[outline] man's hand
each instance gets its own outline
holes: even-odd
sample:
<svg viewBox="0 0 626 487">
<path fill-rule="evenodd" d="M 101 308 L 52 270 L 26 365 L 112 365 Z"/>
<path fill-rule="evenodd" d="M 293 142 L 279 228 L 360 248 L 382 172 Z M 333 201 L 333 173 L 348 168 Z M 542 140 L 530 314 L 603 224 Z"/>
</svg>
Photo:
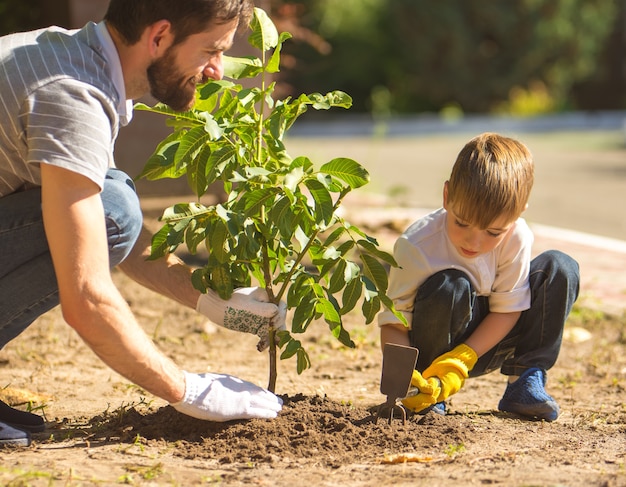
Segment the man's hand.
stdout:
<svg viewBox="0 0 626 487">
<path fill-rule="evenodd" d="M 438 398 L 440 394 L 441 390 L 438 379 L 435 377 L 425 379 L 419 371 L 415 370 L 414 369 L 410 385 L 417 389 L 418 393 L 414 395 L 410 395 L 402 399 L 402 404 L 413 412 L 419 412 L 438 402 Z"/>
<path fill-rule="evenodd" d="M 257 418 L 268 419 L 275 418 L 282 407 L 282 399 L 265 389 L 230 375 L 209 373 L 201 374 L 184 373 L 186 384 L 184 397 L 181 401 L 171 404 L 175 409 L 182 413 L 198 419 L 222 422 L 233 420 Z"/>
<path fill-rule="evenodd" d="M 201 295 L 197 302 L 196 310 L 207 317 L 216 324 L 235 331 L 245 332 L 257 335 L 260 339 L 257 348 L 260 352 L 269 346 L 269 331 L 270 327 L 280 330 L 285 328 L 286 305 L 282 301 L 279 306 L 270 302 L 265 290 L 259 287 L 236 289 L 230 299 L 222 300 L 216 293 L 211 290 Z"/>
<path fill-rule="evenodd" d="M 436 358 L 429 367 L 425 369 L 422 375 L 425 379 L 438 378 L 441 382 L 441 390 L 436 402 L 443 401 L 460 390 L 478 358 L 476 352 L 471 348 L 465 344 L 460 344 L 452 350 Z"/>
</svg>

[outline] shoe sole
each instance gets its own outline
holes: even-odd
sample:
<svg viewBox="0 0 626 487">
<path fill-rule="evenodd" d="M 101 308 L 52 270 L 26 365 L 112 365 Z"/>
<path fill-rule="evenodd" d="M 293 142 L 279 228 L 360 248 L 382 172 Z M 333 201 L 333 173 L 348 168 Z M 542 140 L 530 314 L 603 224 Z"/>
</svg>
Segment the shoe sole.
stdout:
<svg viewBox="0 0 626 487">
<path fill-rule="evenodd" d="M 45 429 L 45 424 L 37 425 L 20 424 L 8 422 L 6 421 L 1 421 L 4 423 L 14 428 L 30 432 L 31 433 L 39 433 L 44 431 Z"/>
<path fill-rule="evenodd" d="M 27 447 L 31 445 L 31 440 L 28 438 L 19 438 L 17 439 L 10 439 L 0 440 L 0 448 L 7 447 Z"/>
<path fill-rule="evenodd" d="M 558 404 L 551 402 L 547 402 L 533 405 L 511 403 L 504 405 L 499 405 L 498 409 L 503 412 L 508 412 L 517 414 L 522 416 L 549 421 L 555 421 L 559 415 Z"/>
</svg>

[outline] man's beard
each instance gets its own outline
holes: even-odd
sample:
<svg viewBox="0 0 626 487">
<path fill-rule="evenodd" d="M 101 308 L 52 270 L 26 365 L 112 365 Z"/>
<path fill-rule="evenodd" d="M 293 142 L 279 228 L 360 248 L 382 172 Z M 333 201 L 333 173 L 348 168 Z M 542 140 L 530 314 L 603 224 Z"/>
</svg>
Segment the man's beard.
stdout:
<svg viewBox="0 0 626 487">
<path fill-rule="evenodd" d="M 175 50 L 170 46 L 163 56 L 153 62 L 147 69 L 147 74 L 151 95 L 157 100 L 167 105 L 175 111 L 183 111 L 191 109 L 195 102 L 195 85 L 203 81 L 202 77 L 192 78 L 186 78 L 178 69 L 176 65 L 175 54 Z"/>
</svg>

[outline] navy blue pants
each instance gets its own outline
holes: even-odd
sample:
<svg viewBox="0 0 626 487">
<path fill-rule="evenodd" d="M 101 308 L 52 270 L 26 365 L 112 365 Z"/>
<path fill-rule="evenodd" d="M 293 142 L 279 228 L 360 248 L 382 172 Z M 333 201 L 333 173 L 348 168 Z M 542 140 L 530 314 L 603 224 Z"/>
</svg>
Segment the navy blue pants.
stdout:
<svg viewBox="0 0 626 487">
<path fill-rule="evenodd" d="M 24 330 L 37 318 L 59 304 L 58 287 L 44 229 L 41 205 L 41 189 L 32 189 L 0 198 L 0 349 Z M 142 226 L 142 215 L 139 202 L 132 179 L 121 170 L 111 169 L 107 173 L 101 197 L 104 208 L 109 250 L 109 260 L 112 267 L 122 262 L 133 248 Z"/>
<path fill-rule="evenodd" d="M 523 312 L 515 326 L 505 338 L 480 358 L 469 376 L 483 375 L 499 368 L 504 375 L 519 375 L 532 366 L 549 370 L 556 362 L 560 350 L 564 325 L 579 292 L 579 269 L 576 261 L 564 253 L 557 251 L 546 251 L 532 260 L 530 268 L 531 307 Z M 467 275 L 457 269 L 448 269 L 432 275 L 419 289 L 415 301 L 412 326 L 409 335 L 411 345 L 419 350 L 417 370 L 423 371 L 439 356 L 465 341 L 482 321 L 489 312 L 488 297 L 477 296 Z"/>
</svg>

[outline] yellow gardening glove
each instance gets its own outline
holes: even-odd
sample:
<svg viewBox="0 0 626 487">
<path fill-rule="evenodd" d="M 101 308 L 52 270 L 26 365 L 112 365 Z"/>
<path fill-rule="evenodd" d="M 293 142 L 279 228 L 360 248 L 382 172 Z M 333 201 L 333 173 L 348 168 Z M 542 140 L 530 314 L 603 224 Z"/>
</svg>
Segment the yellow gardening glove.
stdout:
<svg viewBox="0 0 626 487">
<path fill-rule="evenodd" d="M 452 350 L 436 358 L 429 367 L 425 369 L 422 375 L 427 380 L 437 377 L 441 382 L 441 387 L 439 395 L 436 399 L 436 403 L 443 401 L 460 390 L 478 358 L 476 352 L 471 348 L 463 343 Z"/>
<path fill-rule="evenodd" d="M 439 384 L 439 380 L 435 377 L 425 380 L 418 370 L 414 370 L 412 375 L 411 386 L 417 389 L 418 393 L 414 395 L 409 395 L 402 400 L 402 404 L 413 412 L 419 412 L 436 403 L 441 390 Z"/>
</svg>

